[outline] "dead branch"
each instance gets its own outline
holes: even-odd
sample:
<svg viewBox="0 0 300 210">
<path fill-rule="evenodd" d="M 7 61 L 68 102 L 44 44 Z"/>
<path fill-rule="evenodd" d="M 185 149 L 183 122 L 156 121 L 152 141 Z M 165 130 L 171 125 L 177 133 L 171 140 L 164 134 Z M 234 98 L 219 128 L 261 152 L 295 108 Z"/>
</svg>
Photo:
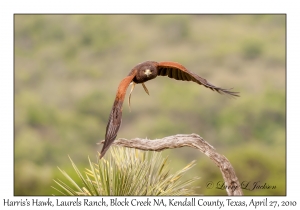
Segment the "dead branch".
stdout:
<svg viewBox="0 0 300 210">
<path fill-rule="evenodd" d="M 205 141 L 203 138 L 196 134 L 189 134 L 191 135 L 183 134 L 176 134 L 178 135 L 169 136 L 162 139 L 151 140 L 147 139 L 143 139 L 137 138 L 129 140 L 121 138 L 122 139 L 115 140 L 113 144 L 116 145 L 130 148 L 134 148 L 147 151 L 161 151 L 165 149 L 168 149 L 184 147 L 191 147 L 199 150 L 211 159 L 219 168 L 221 172 L 223 177 L 226 190 L 228 195 L 243 195 L 241 187 L 237 177 L 233 168 L 228 159 L 224 156 L 216 152 L 215 148 Z M 103 143 L 104 141 L 100 142 Z"/>
</svg>

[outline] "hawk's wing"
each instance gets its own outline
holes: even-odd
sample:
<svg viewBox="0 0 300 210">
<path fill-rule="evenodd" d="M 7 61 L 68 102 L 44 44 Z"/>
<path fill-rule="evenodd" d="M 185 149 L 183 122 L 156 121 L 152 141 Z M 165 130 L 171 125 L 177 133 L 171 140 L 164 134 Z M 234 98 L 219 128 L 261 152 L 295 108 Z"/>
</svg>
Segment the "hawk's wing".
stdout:
<svg viewBox="0 0 300 210">
<path fill-rule="evenodd" d="M 157 64 L 158 74 L 158 76 L 167 76 L 174 79 L 178 80 L 187 81 L 192 81 L 211 89 L 212 90 L 222 94 L 228 94 L 234 96 L 240 96 L 238 95 L 239 93 L 238 92 L 234 92 L 227 89 L 222 89 L 224 88 L 217 87 L 211 84 L 205 79 L 186 69 L 185 67 L 178 63 L 174 62 L 161 62 Z"/>
<path fill-rule="evenodd" d="M 122 118 L 122 106 L 126 93 L 126 91 L 129 85 L 132 81 L 136 74 L 136 71 L 132 71 L 129 75 L 122 80 L 119 85 L 114 103 L 110 114 L 109 117 L 108 123 L 106 128 L 105 141 L 101 151 L 100 158 L 102 158 L 114 140 L 116 139 L 117 133 L 121 124 Z"/>
</svg>

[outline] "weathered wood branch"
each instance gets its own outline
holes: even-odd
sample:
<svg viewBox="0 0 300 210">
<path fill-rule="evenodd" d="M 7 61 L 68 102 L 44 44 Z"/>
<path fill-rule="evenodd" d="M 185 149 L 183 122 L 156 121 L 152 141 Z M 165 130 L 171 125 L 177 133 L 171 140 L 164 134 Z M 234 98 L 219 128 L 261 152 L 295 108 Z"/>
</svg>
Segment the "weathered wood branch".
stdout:
<svg viewBox="0 0 300 210">
<path fill-rule="evenodd" d="M 241 187 L 237 177 L 233 168 L 228 159 L 224 156 L 216 152 L 215 148 L 205 141 L 203 138 L 196 134 L 192 134 L 188 135 L 184 134 L 177 134 L 177 135 L 165 137 L 165 138 L 153 140 L 136 138 L 129 140 L 121 138 L 117 140 L 115 140 L 113 144 L 115 145 L 149 151 L 161 151 L 165 149 L 179 148 L 182 147 L 191 147 L 199 150 L 211 159 L 219 168 L 221 172 L 223 177 L 226 190 L 228 195 L 243 195 Z"/>
</svg>

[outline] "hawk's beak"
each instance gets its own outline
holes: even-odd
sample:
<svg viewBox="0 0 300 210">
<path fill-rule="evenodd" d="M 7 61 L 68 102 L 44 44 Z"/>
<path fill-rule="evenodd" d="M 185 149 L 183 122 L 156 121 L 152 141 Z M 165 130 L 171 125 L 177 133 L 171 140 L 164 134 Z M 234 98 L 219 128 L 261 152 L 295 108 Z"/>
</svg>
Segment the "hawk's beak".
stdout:
<svg viewBox="0 0 300 210">
<path fill-rule="evenodd" d="M 152 72 L 148 69 L 146 71 L 145 69 L 145 74 L 146 74 L 148 78 L 151 73 L 152 75 Z"/>
</svg>

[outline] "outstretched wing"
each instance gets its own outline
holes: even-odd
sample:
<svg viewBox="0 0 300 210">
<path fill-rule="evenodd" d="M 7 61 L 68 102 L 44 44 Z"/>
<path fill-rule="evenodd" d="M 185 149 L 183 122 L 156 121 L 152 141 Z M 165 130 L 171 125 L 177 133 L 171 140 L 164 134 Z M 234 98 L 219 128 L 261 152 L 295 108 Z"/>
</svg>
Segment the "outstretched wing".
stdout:
<svg viewBox="0 0 300 210">
<path fill-rule="evenodd" d="M 101 151 L 100 158 L 101 159 L 104 155 L 114 140 L 116 139 L 117 133 L 120 127 L 122 119 L 122 107 L 123 103 L 126 93 L 126 91 L 129 85 L 132 81 L 135 76 L 136 72 L 137 71 L 132 71 L 129 75 L 122 80 L 119 85 L 114 103 L 110 114 L 109 117 L 108 123 L 106 128 L 105 141 Z"/>
<path fill-rule="evenodd" d="M 211 84 L 205 79 L 186 69 L 185 67 L 178 63 L 174 62 L 159 62 L 157 66 L 158 72 L 158 76 L 167 76 L 174 79 L 178 80 L 187 81 L 192 81 L 211 89 L 212 90 L 222 94 L 228 94 L 234 96 L 240 96 L 238 95 L 239 93 L 238 92 L 234 92 L 227 89 L 222 89 L 224 88 L 217 87 Z"/>
</svg>

